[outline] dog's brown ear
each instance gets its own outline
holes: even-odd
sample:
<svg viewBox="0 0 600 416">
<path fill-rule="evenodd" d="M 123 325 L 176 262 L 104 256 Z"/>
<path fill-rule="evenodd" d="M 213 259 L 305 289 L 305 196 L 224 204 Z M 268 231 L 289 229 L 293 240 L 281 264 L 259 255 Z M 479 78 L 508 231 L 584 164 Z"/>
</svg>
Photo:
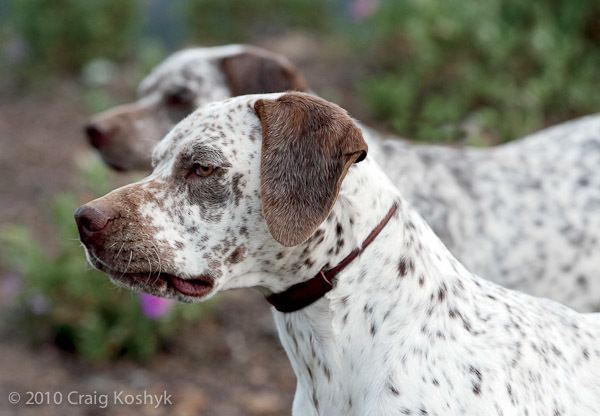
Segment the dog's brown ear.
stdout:
<svg viewBox="0 0 600 416">
<path fill-rule="evenodd" d="M 284 92 L 289 90 L 302 91 L 308 91 L 308 85 L 300 72 L 293 64 L 283 57 L 258 50 L 250 50 L 221 59 L 221 66 L 227 80 L 232 96 L 261 93 Z"/>
<path fill-rule="evenodd" d="M 322 99 L 304 94 L 288 93 L 275 100 L 258 100 L 254 107 L 261 122 L 263 134 L 260 177 L 261 187 L 262 209 L 269 231 L 276 240 L 285 246 L 295 246 L 307 240 L 330 213 L 338 194 L 342 181 L 351 165 L 364 159 L 367 152 L 367 146 L 358 127 L 343 109 Z"/>
</svg>

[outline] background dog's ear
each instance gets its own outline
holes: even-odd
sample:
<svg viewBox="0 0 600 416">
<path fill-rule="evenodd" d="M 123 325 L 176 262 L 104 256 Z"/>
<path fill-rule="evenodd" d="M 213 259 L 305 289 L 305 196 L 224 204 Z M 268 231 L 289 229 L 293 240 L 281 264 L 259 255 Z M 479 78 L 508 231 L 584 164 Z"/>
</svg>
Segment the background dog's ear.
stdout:
<svg viewBox="0 0 600 416">
<path fill-rule="evenodd" d="M 265 52 L 249 50 L 236 55 L 226 57 L 221 60 L 221 66 L 227 80 L 232 96 L 261 93 L 282 92 L 290 90 L 301 91 L 308 91 L 308 85 L 300 72 L 293 64 L 283 57 Z"/>
<path fill-rule="evenodd" d="M 276 240 L 286 246 L 294 246 L 306 241 L 329 214 L 337 197 L 342 181 L 351 165 L 366 158 L 367 146 L 358 127 L 343 109 L 322 99 L 304 94 L 291 93 L 274 100 L 258 100 L 254 107 L 262 125 L 263 135 L 261 161 L 261 186 L 262 208 L 269 231 Z"/>
</svg>

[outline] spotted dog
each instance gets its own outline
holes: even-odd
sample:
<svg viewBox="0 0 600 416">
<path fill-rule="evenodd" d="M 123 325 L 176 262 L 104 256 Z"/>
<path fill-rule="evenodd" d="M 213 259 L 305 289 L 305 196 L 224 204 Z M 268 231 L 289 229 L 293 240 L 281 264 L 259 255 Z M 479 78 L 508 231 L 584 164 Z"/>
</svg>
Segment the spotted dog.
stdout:
<svg viewBox="0 0 600 416">
<path fill-rule="evenodd" d="M 79 208 L 75 216 L 90 264 L 108 273 L 116 284 L 193 303 L 230 288 L 259 287 L 276 307 L 274 316 L 281 340 L 297 377 L 297 389 L 293 405 L 293 415 L 597 415 L 600 401 L 600 316 L 580 314 L 559 304 L 506 289 L 472 274 L 454 257 L 369 155 L 361 129 L 340 107 L 301 92 L 236 97 L 201 108 L 177 125 L 154 150 L 154 172 L 146 179 L 114 191 Z"/>
<path fill-rule="evenodd" d="M 456 148 L 413 144 L 402 139 L 385 137 L 359 124 L 373 156 L 407 199 L 415 206 L 450 250 L 470 269 L 502 285 L 538 296 L 551 298 L 581 311 L 600 310 L 600 257 L 596 255 L 600 239 L 600 175 L 595 174 L 600 162 L 600 117 L 594 116 L 558 126 L 506 145 L 488 149 Z M 139 101 L 98 115 L 88 127 L 88 135 L 108 163 L 120 169 L 150 168 L 150 151 L 176 121 L 196 108 L 215 100 L 245 93 L 274 92 L 291 89 L 306 91 L 308 87 L 298 70 L 284 58 L 250 46 L 232 46 L 190 49 L 176 53 L 155 69 L 141 84 Z"/>
</svg>

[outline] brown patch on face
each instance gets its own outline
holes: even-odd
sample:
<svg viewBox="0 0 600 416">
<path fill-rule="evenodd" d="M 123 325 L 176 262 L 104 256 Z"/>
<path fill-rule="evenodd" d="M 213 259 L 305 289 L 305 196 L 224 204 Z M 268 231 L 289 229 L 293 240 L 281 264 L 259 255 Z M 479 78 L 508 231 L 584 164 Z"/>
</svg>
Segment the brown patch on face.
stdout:
<svg viewBox="0 0 600 416">
<path fill-rule="evenodd" d="M 227 160 L 221 150 L 203 145 L 192 145 L 185 149 L 178 155 L 172 171 L 172 186 L 177 189 L 177 193 L 185 196 L 190 205 L 200 206 L 200 214 L 202 219 L 209 222 L 219 222 L 222 216 L 221 208 L 225 206 L 237 188 L 228 181 L 227 171 L 232 165 Z M 211 167 L 215 169 L 207 176 L 201 177 L 195 173 L 195 164 Z M 234 176 L 232 183 L 237 184 Z"/>
<path fill-rule="evenodd" d="M 337 197 L 342 181 L 351 165 L 366 158 L 367 147 L 360 130 L 343 109 L 320 98 L 298 93 L 289 93 L 276 100 L 257 100 L 255 110 L 261 122 L 263 133 L 261 161 L 261 188 L 263 211 L 269 230 L 275 239 L 285 246 L 294 246 L 306 241 L 328 215 Z"/>
<path fill-rule="evenodd" d="M 152 272 L 157 273 L 159 269 L 167 270 L 171 267 L 174 256 L 174 248 L 164 241 L 157 240 L 155 236 L 160 230 L 150 225 L 150 221 L 139 213 L 139 207 L 150 200 L 157 202 L 151 193 L 139 186 L 125 186 L 85 205 L 103 213 L 111 219 L 101 231 L 88 232 L 80 225 L 80 235 L 93 260 L 100 260 L 93 263 L 101 262 L 100 269 L 109 273 L 148 273 L 148 278 L 152 279 Z"/>
<path fill-rule="evenodd" d="M 245 259 L 246 255 L 246 249 L 245 245 L 240 245 L 228 256 L 227 261 L 229 263 L 235 264 L 240 262 Z"/>
<path fill-rule="evenodd" d="M 298 69 L 284 57 L 257 49 L 252 49 L 236 55 L 223 58 L 221 62 L 221 67 L 226 77 L 232 96 L 261 93 L 283 92 L 291 90 L 302 91 L 308 91 L 308 84 Z"/>
</svg>

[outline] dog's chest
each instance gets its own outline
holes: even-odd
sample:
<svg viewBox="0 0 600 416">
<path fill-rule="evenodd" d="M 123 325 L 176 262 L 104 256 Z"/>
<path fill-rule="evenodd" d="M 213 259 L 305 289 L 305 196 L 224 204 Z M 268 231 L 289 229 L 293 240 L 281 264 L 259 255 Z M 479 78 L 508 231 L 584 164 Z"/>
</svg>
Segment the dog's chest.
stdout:
<svg viewBox="0 0 600 416">
<path fill-rule="evenodd" d="M 432 410 L 427 398 L 428 392 L 434 393 L 448 401 L 452 398 L 445 371 L 441 370 L 437 376 L 429 372 L 432 363 L 442 363 L 443 359 L 438 352 L 430 350 L 419 338 L 412 342 L 390 339 L 388 326 L 363 328 L 368 322 L 359 322 L 357 318 L 333 337 L 325 331 L 314 329 L 319 318 L 301 312 L 297 314 L 274 314 L 282 343 L 287 353 L 298 380 L 298 384 L 294 404 L 294 415 L 383 415 L 403 410 L 407 412 Z M 452 380 L 456 386 L 467 381 Z M 331 324 L 331 320 L 323 319 L 323 323 Z M 363 331 L 365 336 L 359 336 Z"/>
<path fill-rule="evenodd" d="M 286 351 L 298 380 L 298 385 L 294 402 L 294 415 L 345 415 L 384 414 L 388 411 L 428 409 L 423 396 L 432 383 L 443 383 L 430 377 L 421 377 L 433 353 L 420 338 L 410 342 L 402 342 L 409 336 L 389 337 L 394 330 L 394 317 L 389 316 L 386 324 L 374 318 L 379 312 L 376 306 L 368 306 L 348 315 L 343 325 L 338 322 L 333 327 L 326 299 L 319 301 L 327 306 L 321 308 L 310 307 L 310 312 L 287 314 L 275 313 L 274 317 L 282 344 Z M 444 393 L 446 398 L 451 396 L 443 385 L 436 394 Z"/>
<path fill-rule="evenodd" d="M 293 414 L 304 415 L 335 414 L 351 414 L 350 410 L 352 405 L 348 392 L 351 388 L 349 381 L 344 375 L 343 367 L 339 353 L 339 347 L 329 330 L 324 326 L 330 324 L 330 319 L 326 317 L 327 311 L 323 309 L 323 316 L 319 317 L 320 313 L 314 314 L 307 314 L 302 311 L 295 313 L 287 314 L 273 313 L 281 342 L 287 354 L 298 380 Z M 325 301 L 321 300 L 317 304 Z"/>
</svg>

